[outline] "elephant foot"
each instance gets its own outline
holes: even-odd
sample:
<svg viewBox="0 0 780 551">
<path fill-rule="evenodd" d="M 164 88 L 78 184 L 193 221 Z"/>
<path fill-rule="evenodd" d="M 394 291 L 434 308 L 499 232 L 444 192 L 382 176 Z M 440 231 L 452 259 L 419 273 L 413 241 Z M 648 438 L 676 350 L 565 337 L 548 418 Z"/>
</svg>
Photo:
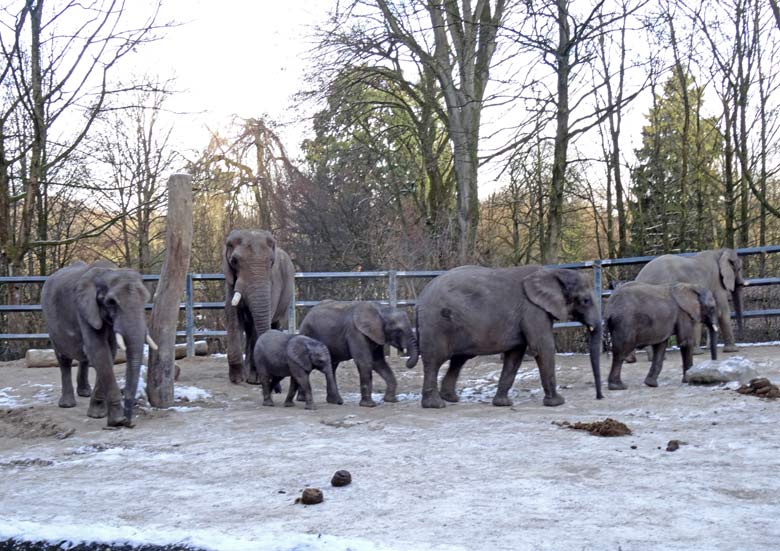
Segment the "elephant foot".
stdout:
<svg viewBox="0 0 780 551">
<path fill-rule="evenodd" d="M 305 396 L 303 392 L 299 390 L 297 393 L 296 397 L 296 401 L 301 402 L 305 402 Z"/>
<path fill-rule="evenodd" d="M 626 358 L 624 361 L 626 362 L 624 363 L 635 363 L 638 361 L 637 360 L 635 352 L 632 351 Z"/>
<path fill-rule="evenodd" d="M 264 406 L 268 406 L 273 407 L 274 405 L 272 399 L 264 399 L 262 405 Z M 286 403 L 285 404 L 286 406 Z"/>
<path fill-rule="evenodd" d="M 544 396 L 543 403 L 545 406 L 554 407 L 564 404 L 565 400 L 560 394 L 555 394 L 551 396 Z"/>
<path fill-rule="evenodd" d="M 459 397 L 457 393 L 453 391 L 441 391 L 440 395 L 443 400 L 453 403 L 455 403 L 459 401 Z"/>
<path fill-rule="evenodd" d="M 424 408 L 442 408 L 447 407 L 445 403 L 438 394 L 433 394 L 425 395 L 424 393 L 421 402 L 421 406 Z"/>
<path fill-rule="evenodd" d="M 121 403 L 113 403 L 109 405 L 108 412 L 107 426 L 111 427 L 128 426 L 128 420 L 124 413 L 125 413 Z"/>
<path fill-rule="evenodd" d="M 62 395 L 57 405 L 62 408 L 72 408 L 76 406 L 76 401 L 73 395 L 68 396 Z"/>
<path fill-rule="evenodd" d="M 504 407 L 513 405 L 513 401 L 507 396 L 495 396 L 492 401 L 492 404 L 495 406 Z"/>
<path fill-rule="evenodd" d="M 365 399 L 365 398 L 360 400 L 359 405 L 363 407 L 376 407 L 376 402 L 372 399 L 371 398 Z"/>
<path fill-rule="evenodd" d="M 738 352 L 739 350 L 740 349 L 733 344 L 728 344 L 724 347 L 723 351 L 729 353 Z"/>
<path fill-rule="evenodd" d="M 647 377 L 644 382 L 646 386 L 653 387 L 658 387 L 658 384 L 657 379 Z"/>
<path fill-rule="evenodd" d="M 284 403 L 284 407 L 294 407 L 295 405 L 293 401 L 287 401 L 287 399 Z"/>
<path fill-rule="evenodd" d="M 242 365 L 240 364 L 229 364 L 229 378 L 231 383 L 238 384 L 242 383 L 244 381 Z"/>
<path fill-rule="evenodd" d="M 92 390 L 90 385 L 86 385 L 86 386 L 77 388 L 77 392 L 78 396 L 83 397 L 90 397 L 91 395 Z"/>
<path fill-rule="evenodd" d="M 608 384 L 608 389 L 611 390 L 623 390 L 628 389 L 626 385 L 620 381 L 609 381 Z"/>
<path fill-rule="evenodd" d="M 88 408 L 87 412 L 87 416 L 93 418 L 105 418 L 108 414 L 108 405 L 106 401 L 102 400 L 92 400 Z"/>
<path fill-rule="evenodd" d="M 307 403 L 304 407 L 305 410 L 316 410 L 316 406 L 312 403 Z"/>
<path fill-rule="evenodd" d="M 248 384 L 255 385 L 260 385 L 261 381 L 259 375 L 256 373 L 249 373 L 245 380 Z M 281 392 L 281 388 L 278 384 L 273 387 L 274 392 L 278 393 Z M 279 390 L 276 390 L 278 386 Z"/>
<path fill-rule="evenodd" d="M 385 402 L 392 403 L 397 403 L 398 399 L 394 393 L 392 394 L 385 394 L 384 398 L 383 398 Z"/>
<path fill-rule="evenodd" d="M 341 405 L 343 405 L 343 399 L 339 396 L 328 396 L 326 399 L 327 403 Z"/>
<path fill-rule="evenodd" d="M 109 416 L 107 422 L 107 427 L 120 427 L 124 426 L 133 427 L 132 423 L 129 423 L 123 414 L 116 416 Z"/>
</svg>

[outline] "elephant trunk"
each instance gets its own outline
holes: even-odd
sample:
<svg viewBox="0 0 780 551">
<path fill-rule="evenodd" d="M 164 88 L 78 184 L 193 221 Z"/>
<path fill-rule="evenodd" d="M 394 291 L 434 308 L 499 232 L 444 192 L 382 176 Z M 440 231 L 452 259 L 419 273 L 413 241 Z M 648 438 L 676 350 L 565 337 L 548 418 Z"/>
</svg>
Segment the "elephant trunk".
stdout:
<svg viewBox="0 0 780 551">
<path fill-rule="evenodd" d="M 593 373 L 594 381 L 596 388 L 596 398 L 599 399 L 603 398 L 601 387 L 600 365 L 600 361 L 602 342 L 602 323 L 597 323 L 589 328 L 590 330 L 589 343 L 588 345 L 591 365 Z"/>
<path fill-rule="evenodd" d="M 732 297 L 736 314 L 737 324 L 737 336 L 740 341 L 743 340 L 743 314 L 742 295 L 743 285 L 737 284 L 732 293 Z"/>
<path fill-rule="evenodd" d="M 124 332 L 124 340 L 127 345 L 124 395 L 123 402 L 125 422 L 126 426 L 133 427 L 133 410 L 135 403 L 139 383 L 141 366 L 143 359 L 143 350 L 146 334 L 146 328 L 143 326 L 139 328 L 133 327 L 132 331 L 128 331 Z"/>
<path fill-rule="evenodd" d="M 409 338 L 407 344 L 407 353 L 409 356 L 406 363 L 406 368 L 409 369 L 414 368 L 418 361 L 419 355 L 419 351 L 417 341 L 413 333 Z"/>
<path fill-rule="evenodd" d="M 256 336 L 258 337 L 271 329 L 271 314 L 270 310 L 271 294 L 270 273 L 268 269 L 253 269 L 251 273 L 254 281 L 250 281 L 246 286 L 246 293 L 242 299 L 247 301 L 247 305 L 252 317 Z"/>
<path fill-rule="evenodd" d="M 711 323 L 707 325 L 708 329 L 708 336 L 710 348 L 711 358 L 713 360 L 717 360 L 717 332 L 714 325 Z"/>
</svg>

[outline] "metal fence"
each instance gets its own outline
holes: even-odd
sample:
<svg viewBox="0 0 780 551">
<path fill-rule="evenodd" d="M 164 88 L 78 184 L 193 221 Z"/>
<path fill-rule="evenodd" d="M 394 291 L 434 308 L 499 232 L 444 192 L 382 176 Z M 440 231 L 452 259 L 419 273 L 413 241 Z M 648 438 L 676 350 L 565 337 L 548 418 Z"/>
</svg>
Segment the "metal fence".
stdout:
<svg viewBox="0 0 780 551">
<path fill-rule="evenodd" d="M 348 278 L 386 280 L 386 296 L 378 302 L 396 307 L 414 306 L 415 299 L 398 299 L 398 282 L 404 278 L 434 278 L 445 271 L 404 271 L 388 270 L 365 272 L 301 272 L 295 274 L 296 282 L 308 279 L 350 279 Z M 194 300 L 194 281 L 205 281 L 224 280 L 224 275 L 220 273 L 188 273 L 186 277 L 185 294 L 185 301 L 180 304 L 180 309 L 185 311 L 183 330 L 177 331 L 177 336 L 184 337 L 187 345 L 187 356 L 194 355 L 194 342 L 196 337 L 217 337 L 227 335 L 225 330 L 196 329 L 195 324 L 195 310 L 224 309 L 224 301 L 214 302 L 200 302 Z M 608 267 L 635 265 L 649 262 L 656 256 L 644 256 L 618 259 L 600 259 L 589 261 L 553 265 L 549 267 L 576 269 L 591 269 L 593 273 L 594 289 L 600 289 L 599 306 L 600 310 L 602 301 L 613 292 L 608 289 L 603 289 L 603 270 Z M 736 249 L 739 256 L 766 255 L 780 252 L 780 245 Z M 321 300 L 300 300 L 296 297 L 289 310 L 289 328 L 297 329 L 296 307 L 311 307 Z M 31 283 L 41 283 L 46 282 L 47 276 L 15 276 L 13 277 L 0 277 L 0 284 Z M 41 311 L 40 303 L 33 305 L 0 305 L 0 314 L 8 312 L 28 312 Z M 48 333 L 0 333 L 0 339 L 48 339 Z M 742 315 L 746 318 L 780 316 L 780 308 L 745 311 Z M 752 286 L 780 285 L 780 277 L 765 277 L 745 280 Z M 560 322 L 555 324 L 555 328 L 575 327 L 580 326 L 580 322 Z M 159 281 L 159 275 L 143 275 L 144 281 Z M 697 253 L 680 253 L 681 256 L 691 256 Z M 152 304 L 147 304 L 146 308 L 151 310 Z"/>
</svg>

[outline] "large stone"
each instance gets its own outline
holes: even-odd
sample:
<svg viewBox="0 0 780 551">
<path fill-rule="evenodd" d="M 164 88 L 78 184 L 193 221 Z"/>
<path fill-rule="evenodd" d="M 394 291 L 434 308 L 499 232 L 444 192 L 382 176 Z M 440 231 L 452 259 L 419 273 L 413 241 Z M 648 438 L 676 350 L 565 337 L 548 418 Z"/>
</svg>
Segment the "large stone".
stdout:
<svg viewBox="0 0 780 551">
<path fill-rule="evenodd" d="M 724 383 L 732 381 L 737 381 L 741 383 L 746 383 L 758 376 L 757 372 L 752 361 L 741 356 L 732 356 L 724 360 L 707 360 L 695 363 L 687 372 L 687 377 L 689 384 L 709 384 Z"/>
</svg>

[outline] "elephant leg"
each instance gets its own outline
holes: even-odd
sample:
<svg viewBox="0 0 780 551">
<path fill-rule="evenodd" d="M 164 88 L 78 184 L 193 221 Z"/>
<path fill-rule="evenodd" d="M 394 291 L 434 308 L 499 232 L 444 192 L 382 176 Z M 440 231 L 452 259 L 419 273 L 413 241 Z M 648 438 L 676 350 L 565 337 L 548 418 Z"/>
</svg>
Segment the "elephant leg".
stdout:
<svg viewBox="0 0 780 551">
<path fill-rule="evenodd" d="M 492 402 L 494 406 L 510 406 L 514 403 L 508 396 L 508 392 L 512 386 L 526 350 L 527 346 L 523 344 L 509 351 L 504 353 L 504 362 L 496 393 Z"/>
<path fill-rule="evenodd" d="M 87 416 L 94 418 L 105 418 L 108 414 L 108 405 L 106 391 L 102 386 L 100 377 L 96 369 L 96 375 L 95 386 L 91 395 L 90 402 L 88 407 Z"/>
<path fill-rule="evenodd" d="M 423 408 L 442 408 L 446 406 L 439 393 L 438 386 L 438 373 L 443 361 L 438 359 L 433 359 L 429 356 L 423 356 L 423 368 L 424 378 L 423 383 L 421 404 Z"/>
<path fill-rule="evenodd" d="M 261 368 L 259 376 L 260 376 L 260 382 L 262 386 L 263 402 L 263 406 L 274 406 L 273 400 L 271 395 L 272 383 L 271 377 L 265 368 Z"/>
<path fill-rule="evenodd" d="M 449 402 L 459 402 L 459 397 L 456 390 L 456 384 L 461 370 L 466 361 L 472 357 L 466 356 L 453 356 L 450 360 L 449 368 L 442 379 L 440 394 L 441 398 Z"/>
<path fill-rule="evenodd" d="M 699 355 L 704 353 L 701 347 L 702 337 L 702 324 L 694 321 L 692 332 L 692 348 L 691 353 L 694 355 Z"/>
<path fill-rule="evenodd" d="M 62 390 L 58 405 L 62 408 L 71 408 L 76 406 L 76 402 L 72 380 L 72 359 L 61 355 L 57 354 L 57 359 L 59 364 L 61 375 L 61 382 Z"/>
<path fill-rule="evenodd" d="M 305 398 L 305 409 L 310 410 L 316 409 L 314 404 L 311 386 L 308 373 L 303 372 L 301 373 L 294 373 L 291 378 L 291 382 L 295 380 L 299 388 L 303 391 Z"/>
<path fill-rule="evenodd" d="M 260 377 L 257 367 L 254 360 L 254 354 L 253 354 L 255 342 L 250 342 L 257 339 L 251 339 L 247 338 L 247 344 L 245 352 L 245 362 L 247 365 L 247 369 L 245 375 L 246 382 L 253 385 L 257 385 L 261 384 Z"/>
<path fill-rule="evenodd" d="M 90 397 L 92 389 L 89 383 L 89 363 L 85 360 L 79 362 L 79 366 L 77 378 L 77 394 L 82 397 Z"/>
<path fill-rule="evenodd" d="M 731 313 L 728 304 L 724 307 L 719 309 L 718 318 L 719 327 L 724 344 L 724 352 L 736 352 L 740 349 L 736 346 L 731 323 Z"/>
<path fill-rule="evenodd" d="M 291 376 L 289 386 L 288 393 L 284 402 L 284 407 L 294 407 L 294 399 L 297 392 L 300 397 L 303 393 L 294 377 Z"/>
<path fill-rule="evenodd" d="M 644 347 L 646 354 L 646 358 L 648 362 L 652 362 L 653 360 L 653 347 L 651 346 L 646 346 Z"/>
<path fill-rule="evenodd" d="M 693 349 L 698 347 L 697 346 L 687 345 L 681 345 L 681 349 L 682 363 L 683 373 L 682 382 L 687 384 L 687 372 L 693 364 Z"/>
<path fill-rule="evenodd" d="M 665 340 L 661 342 L 653 345 L 653 361 L 644 382 L 647 386 L 654 387 L 658 386 L 657 378 L 662 370 L 667 341 Z"/>
<path fill-rule="evenodd" d="M 535 358 L 540 373 L 540 377 L 545 396 L 542 403 L 546 406 L 556 406 L 564 404 L 565 400 L 557 391 L 557 387 L 555 369 L 555 350 L 553 337 L 551 333 L 540 348 Z"/>
<path fill-rule="evenodd" d="M 327 403 L 341 405 L 343 404 L 343 400 L 338 389 L 338 385 L 335 376 L 335 367 L 336 363 L 333 367 L 321 369 L 326 380 L 326 389 L 327 395 L 326 399 Z"/>
<path fill-rule="evenodd" d="M 382 347 L 378 347 L 373 353 L 373 361 L 372 368 L 385 381 L 386 387 L 383 401 L 393 403 L 398 401 L 396 396 L 397 388 L 397 380 L 392 370 L 387 363 L 384 354 L 384 350 Z"/>
<path fill-rule="evenodd" d="M 608 390 L 624 390 L 627 388 L 621 379 L 622 364 L 626 355 L 624 351 L 620 350 L 614 350 L 614 346 L 613 349 L 611 370 L 608 379 Z"/>
</svg>

